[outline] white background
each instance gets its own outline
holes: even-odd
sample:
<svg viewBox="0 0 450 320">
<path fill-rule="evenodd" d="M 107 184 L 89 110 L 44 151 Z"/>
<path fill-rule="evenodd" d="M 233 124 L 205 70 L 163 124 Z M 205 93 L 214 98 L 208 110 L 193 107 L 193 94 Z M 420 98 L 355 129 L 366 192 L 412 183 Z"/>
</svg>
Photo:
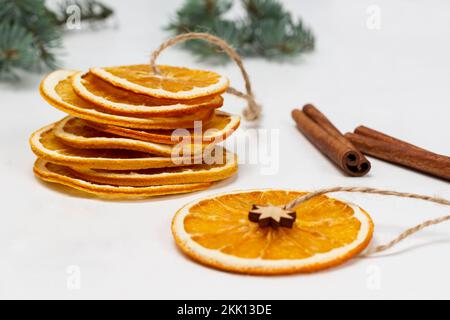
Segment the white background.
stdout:
<svg viewBox="0 0 450 320">
<path fill-rule="evenodd" d="M 450 89 L 450 1 L 440 1 L 302 1 L 283 1 L 290 10 L 312 28 L 317 38 L 317 50 L 293 62 L 280 63 L 257 59 L 245 60 L 258 100 L 264 105 L 264 116 L 260 127 L 280 130 L 279 152 L 272 155 L 275 160 L 279 157 L 279 171 L 274 175 L 261 175 L 261 165 L 241 164 L 238 177 L 209 190 L 194 194 L 131 202 L 111 202 L 67 193 L 63 189 L 40 183 L 32 174 L 33 155 L 26 140 L 34 130 L 63 117 L 63 113 L 47 105 L 38 94 L 38 85 L 41 75 L 28 77 L 20 84 L 0 84 L 1 117 L 0 136 L 1 146 L 0 169 L 0 297 L 5 298 L 234 298 L 291 298 L 450 298 L 450 223 L 425 230 L 377 258 L 354 260 L 341 267 L 315 274 L 272 277 L 241 276 L 209 269 L 187 259 L 177 250 L 170 232 L 170 222 L 175 211 L 189 201 L 214 193 L 239 189 L 267 187 L 311 190 L 328 186 L 345 185 L 367 186 L 434 195 L 450 198 L 449 183 L 373 159 L 373 170 L 364 178 L 347 178 L 297 132 L 290 116 L 291 109 L 312 101 L 344 131 L 350 131 L 358 125 L 364 124 L 442 154 L 450 154 Z M 64 67 L 75 69 L 146 62 L 152 49 L 169 35 L 161 29 L 182 1 L 117 1 L 110 1 L 116 11 L 120 27 L 70 32 L 65 38 Z M 428 219 L 449 213 L 448 208 L 418 201 L 358 194 L 338 194 L 342 198 L 355 202 L 370 212 L 376 224 L 374 244 L 379 244 L 394 237 L 407 228 Z M 162 63 L 214 69 L 229 76 L 234 86 L 242 88 L 242 80 L 235 65 L 215 66 L 202 64 L 185 51 L 170 49 L 160 58 Z M 381 30 L 371 30 L 366 27 L 367 7 L 374 4 L 381 9 Z M 68 267 L 79 266 L 81 273 L 81 290 L 67 289 Z M 243 102 L 227 97 L 225 111 L 240 112 Z M 251 125 L 241 125 L 241 133 Z"/>
</svg>

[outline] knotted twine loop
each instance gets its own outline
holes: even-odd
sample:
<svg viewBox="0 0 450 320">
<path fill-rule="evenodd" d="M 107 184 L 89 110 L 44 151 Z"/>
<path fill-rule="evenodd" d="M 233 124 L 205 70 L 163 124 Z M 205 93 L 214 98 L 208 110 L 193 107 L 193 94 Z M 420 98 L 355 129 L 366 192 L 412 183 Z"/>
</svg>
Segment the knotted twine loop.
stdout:
<svg viewBox="0 0 450 320">
<path fill-rule="evenodd" d="M 167 48 L 181 42 L 194 39 L 200 39 L 214 44 L 221 48 L 238 66 L 244 79 L 246 92 L 244 93 L 234 88 L 230 87 L 228 88 L 227 92 L 238 97 L 245 99 L 248 103 L 246 109 L 244 109 L 243 114 L 246 120 L 250 121 L 258 119 L 261 113 L 261 107 L 255 100 L 249 76 L 244 66 L 241 58 L 239 55 L 227 42 L 220 38 L 207 33 L 185 33 L 170 39 L 162 43 L 151 55 L 150 64 L 154 73 L 157 74 L 161 74 L 156 64 L 156 61 L 159 55 Z"/>
<path fill-rule="evenodd" d="M 285 209 L 290 210 L 302 203 L 317 196 L 333 192 L 355 192 L 385 195 L 424 200 L 444 205 L 450 205 L 450 201 L 442 198 L 423 195 L 410 193 L 406 193 L 394 191 L 363 187 L 334 187 L 332 188 L 321 189 L 296 198 L 285 206 Z M 426 221 L 414 227 L 408 229 L 391 241 L 386 244 L 378 246 L 372 249 L 367 250 L 361 257 L 365 257 L 388 250 L 406 238 L 428 227 L 450 220 L 450 215 L 449 215 Z"/>
</svg>

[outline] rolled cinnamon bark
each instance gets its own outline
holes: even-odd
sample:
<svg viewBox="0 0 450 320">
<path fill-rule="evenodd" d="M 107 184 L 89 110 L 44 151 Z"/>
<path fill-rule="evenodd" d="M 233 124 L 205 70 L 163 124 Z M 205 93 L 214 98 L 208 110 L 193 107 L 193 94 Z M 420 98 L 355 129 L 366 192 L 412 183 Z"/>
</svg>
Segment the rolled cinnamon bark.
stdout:
<svg viewBox="0 0 450 320">
<path fill-rule="evenodd" d="M 354 131 L 354 133 L 360 135 L 379 140 L 387 142 L 401 145 L 412 148 L 418 150 L 427 151 L 424 149 L 404 141 L 398 139 L 380 132 L 370 128 L 363 126 L 358 126 Z"/>
<path fill-rule="evenodd" d="M 377 131 L 363 126 L 361 126 L 355 129 L 354 133 L 347 133 L 345 136 L 362 152 L 366 154 L 386 161 L 404 166 L 411 169 L 419 171 L 450 181 L 450 157 L 437 154 Z"/>
<path fill-rule="evenodd" d="M 353 176 L 362 176 L 368 173 L 371 167 L 370 162 L 366 159 L 362 153 L 358 151 L 354 145 L 344 137 L 340 131 L 336 128 L 326 116 L 321 113 L 318 109 L 311 105 L 305 105 L 303 110 L 295 109 L 292 112 L 292 118 L 296 121 L 298 129 L 302 132 L 305 137 L 347 174 Z"/>
</svg>

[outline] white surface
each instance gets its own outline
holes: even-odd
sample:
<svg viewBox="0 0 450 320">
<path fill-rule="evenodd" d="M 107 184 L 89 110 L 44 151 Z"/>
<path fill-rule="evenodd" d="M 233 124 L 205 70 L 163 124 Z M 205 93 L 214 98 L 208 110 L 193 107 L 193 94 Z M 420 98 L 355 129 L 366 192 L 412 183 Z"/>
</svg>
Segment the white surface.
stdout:
<svg viewBox="0 0 450 320">
<path fill-rule="evenodd" d="M 338 185 L 360 185 L 450 197 L 449 183 L 372 159 L 373 168 L 370 175 L 360 179 L 345 177 L 297 132 L 290 117 L 291 109 L 312 101 L 344 131 L 349 131 L 360 124 L 365 124 L 439 153 L 450 154 L 450 89 L 449 1 L 286 1 L 287 7 L 312 27 L 317 38 L 317 50 L 293 63 L 278 63 L 257 59 L 245 60 L 258 99 L 266 108 L 262 127 L 280 130 L 279 169 L 276 175 L 260 175 L 262 165 L 241 165 L 238 177 L 213 189 L 194 194 L 134 202 L 109 202 L 68 194 L 36 180 L 31 170 L 34 159 L 27 140 L 31 132 L 62 117 L 62 113 L 47 105 L 37 92 L 40 76 L 30 77 L 20 85 L 0 85 L 2 124 L 0 128 L 1 152 L 0 162 L 1 190 L 0 237 L 0 298 L 320 298 L 450 298 L 450 223 L 433 227 L 411 238 L 381 257 L 355 260 L 341 267 L 315 274 L 277 277 L 255 277 L 230 274 L 206 268 L 187 259 L 176 249 L 170 231 L 170 222 L 175 211 L 190 200 L 223 191 L 260 187 L 312 189 Z M 132 2 L 112 1 L 121 24 L 118 29 L 73 32 L 65 38 L 65 66 L 74 69 L 86 69 L 91 66 L 115 65 L 145 62 L 151 50 L 168 36 L 161 28 L 182 1 L 136 1 Z M 418 201 L 357 194 L 343 194 L 338 196 L 355 202 L 370 212 L 376 224 L 374 243 L 378 244 L 394 237 L 406 228 L 428 219 L 449 213 L 448 208 Z M 169 49 L 159 61 L 169 64 L 205 67 L 184 51 Z M 380 31 L 366 28 L 367 6 L 377 4 L 381 10 L 382 22 Z M 228 75 L 235 87 L 243 87 L 238 69 L 232 64 L 225 66 L 205 66 Z M 68 266 L 79 266 L 81 273 L 81 290 L 67 289 Z M 243 102 L 227 97 L 225 110 L 238 113 Z M 245 123 L 240 130 L 241 134 L 248 127 Z"/>
</svg>

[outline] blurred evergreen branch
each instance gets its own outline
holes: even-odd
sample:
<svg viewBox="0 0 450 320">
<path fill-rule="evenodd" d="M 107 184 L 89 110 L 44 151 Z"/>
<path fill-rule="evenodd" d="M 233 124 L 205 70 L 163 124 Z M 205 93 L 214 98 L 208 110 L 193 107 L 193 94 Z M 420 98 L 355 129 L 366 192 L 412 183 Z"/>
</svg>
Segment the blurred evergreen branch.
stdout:
<svg viewBox="0 0 450 320">
<path fill-rule="evenodd" d="M 225 17 L 233 5 L 233 0 L 186 0 L 182 7 L 177 11 L 171 23 L 165 28 L 175 34 L 191 32 L 207 32 L 223 38 L 229 43 L 243 56 L 260 56 L 270 59 L 281 59 L 295 56 L 314 49 L 314 37 L 310 29 L 306 28 L 300 19 L 294 19 L 277 0 L 240 0 L 245 12 L 245 16 L 232 20 Z M 216 47 L 200 40 L 191 40 L 181 45 L 202 58 L 226 58 Z"/>
<path fill-rule="evenodd" d="M 77 5 L 80 9 L 80 21 L 92 22 L 107 18 L 112 14 L 112 10 L 95 0 L 70 0 L 54 1 L 55 7 L 50 9 L 46 4 L 46 0 L 0 0 L 0 80 L 12 80 L 18 78 L 17 71 L 21 70 L 35 72 L 45 69 L 54 69 L 58 63 L 57 57 L 62 45 L 63 26 L 69 17 L 69 6 Z"/>
</svg>

